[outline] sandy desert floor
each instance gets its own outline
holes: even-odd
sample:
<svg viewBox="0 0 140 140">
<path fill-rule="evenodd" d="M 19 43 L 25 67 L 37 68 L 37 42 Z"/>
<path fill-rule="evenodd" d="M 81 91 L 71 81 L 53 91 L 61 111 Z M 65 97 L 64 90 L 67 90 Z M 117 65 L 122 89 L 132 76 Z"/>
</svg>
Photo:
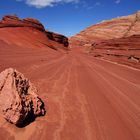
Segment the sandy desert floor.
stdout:
<svg viewBox="0 0 140 140">
<path fill-rule="evenodd" d="M 23 73 L 27 77 L 33 82 L 38 89 L 39 95 L 45 103 L 46 107 L 47 113 L 44 117 L 38 117 L 34 122 L 23 128 L 19 128 L 7 122 L 0 116 L 0 139 L 5 140 L 56 140 L 140 140 L 140 70 L 111 62 L 101 60 L 73 49 L 67 53 L 47 49 L 13 48 L 12 48 L 6 47 L 0 48 L 0 71 L 2 71 L 6 68 L 12 67 Z"/>
</svg>

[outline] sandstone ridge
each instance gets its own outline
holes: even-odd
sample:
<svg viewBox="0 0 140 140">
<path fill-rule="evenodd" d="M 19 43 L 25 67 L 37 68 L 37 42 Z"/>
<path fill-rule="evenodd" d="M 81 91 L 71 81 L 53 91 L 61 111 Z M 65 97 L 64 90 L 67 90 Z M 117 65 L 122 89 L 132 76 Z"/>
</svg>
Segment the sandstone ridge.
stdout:
<svg viewBox="0 0 140 140">
<path fill-rule="evenodd" d="M 14 15 L 6 15 L 8 16 L 4 16 L 0 22 L 0 28 L 7 27 L 30 27 L 38 29 L 38 30 L 45 31 L 45 29 L 43 25 L 37 20 L 32 18 L 20 19 L 16 16 Z"/>
<path fill-rule="evenodd" d="M 56 33 L 46 30 L 44 26 L 36 19 L 30 18 L 21 19 L 19 18 L 15 15 L 5 15 L 0 22 L 0 40 L 6 41 L 7 42 L 11 44 L 14 44 L 18 46 L 26 46 L 28 43 L 28 46 L 37 46 L 42 47 L 46 46 L 53 49 L 57 50 L 59 48 L 63 49 L 67 49 L 69 44 L 68 42 L 68 38 L 66 36 Z M 18 44 L 16 43 L 19 42 Z"/>
<path fill-rule="evenodd" d="M 82 31 L 76 35 L 70 38 L 70 44 L 72 47 L 77 46 L 81 46 L 88 43 L 92 43 L 96 41 L 103 40 L 105 40 L 117 38 L 128 37 L 134 35 L 139 35 L 140 33 L 140 11 L 137 12 L 137 13 L 127 16 L 126 16 L 115 18 L 111 20 L 104 21 L 95 25 L 89 27 Z"/>
<path fill-rule="evenodd" d="M 138 12 L 132 15 L 115 18 L 111 20 L 105 21 L 102 22 L 92 26 L 82 31 L 78 34 L 77 35 L 70 38 L 70 47 L 74 48 L 77 47 L 81 47 L 84 52 L 89 53 L 95 57 L 99 57 L 105 59 L 132 66 L 133 67 L 140 68 L 140 11 L 138 11 Z"/>
</svg>

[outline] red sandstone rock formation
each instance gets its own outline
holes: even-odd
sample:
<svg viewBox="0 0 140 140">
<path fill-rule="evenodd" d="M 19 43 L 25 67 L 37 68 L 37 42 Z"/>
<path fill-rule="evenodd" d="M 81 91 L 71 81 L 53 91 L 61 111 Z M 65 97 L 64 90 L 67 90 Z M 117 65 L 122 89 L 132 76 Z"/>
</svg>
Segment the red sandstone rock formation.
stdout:
<svg viewBox="0 0 140 140">
<path fill-rule="evenodd" d="M 69 45 L 68 40 L 69 39 L 64 36 L 57 33 L 46 31 L 46 33 L 48 38 L 61 44 L 64 44 L 65 48 L 66 47 Z"/>
<path fill-rule="evenodd" d="M 134 36 L 120 38 L 118 39 L 114 39 L 106 40 L 98 42 L 96 42 L 94 46 L 94 44 L 87 44 L 90 46 L 85 45 L 84 48 L 86 51 L 87 52 L 91 53 L 93 56 L 97 57 L 101 57 L 105 59 L 108 59 L 112 61 L 117 61 L 119 63 L 125 64 L 138 68 L 140 68 L 140 35 L 132 35 Z"/>
<path fill-rule="evenodd" d="M 95 25 L 91 26 L 86 29 L 82 31 L 78 34 L 77 35 L 70 38 L 70 42 L 71 46 L 79 46 L 101 40 L 106 40 L 110 39 L 126 37 L 134 35 L 139 35 L 140 33 L 140 11 L 136 12 L 138 13 L 132 15 L 115 18 L 111 20 L 105 21 L 102 22 Z"/>
<path fill-rule="evenodd" d="M 135 67 L 140 68 L 140 11 L 139 11 L 135 14 L 131 15 L 117 18 L 107 21 L 102 22 L 98 24 L 92 26 L 86 29 L 75 36 L 74 36 L 70 38 L 70 46 L 73 47 L 83 47 L 85 52 L 91 53 L 96 57 L 101 57 L 105 59 L 108 59 L 112 61 L 116 61 L 119 63 L 130 65 Z"/>
<path fill-rule="evenodd" d="M 18 28 L 9 27 L 0 29 L 0 71 L 2 71 L 8 67 L 13 67 L 25 73 L 35 84 L 39 90 L 38 94 L 43 100 L 46 105 L 47 103 L 48 112 L 45 117 L 37 118 L 37 120 L 26 127 L 20 129 L 11 125 L 0 116 L 0 139 L 5 140 L 69 140 L 121 140 L 139 140 L 140 136 L 140 93 L 140 70 L 111 62 L 95 58 L 93 52 L 100 50 L 102 56 L 104 46 L 107 50 L 111 44 L 108 54 L 118 48 L 127 48 L 127 41 L 135 43 L 135 49 L 137 48 L 138 36 L 133 36 L 116 39 L 110 39 L 108 42 L 101 40 L 95 43 L 93 39 L 92 44 L 86 44 L 87 47 L 93 47 L 92 55 L 81 52 L 82 47 L 73 48 L 68 54 L 48 48 L 43 47 L 43 43 L 53 42 L 54 46 L 61 45 L 51 39 L 46 39 L 45 34 L 31 27 L 16 27 Z M 122 53 L 126 50 L 117 50 Z M 114 56 L 109 56 L 112 61 Z M 129 48 L 134 48 L 131 44 Z M 134 49 L 134 53 L 139 52 Z M 132 62 L 133 57 L 129 58 Z M 116 46 L 112 45 L 114 41 Z M 117 42 L 122 44 L 118 46 Z M 97 45 L 100 49 L 96 49 Z M 99 43 L 103 44 L 100 47 Z M 37 47 L 42 45 L 42 48 Z"/>
<path fill-rule="evenodd" d="M 17 125 L 21 125 L 30 120 L 27 119 L 31 119 L 37 116 L 44 115 L 45 115 L 44 102 L 43 104 L 42 100 L 38 97 L 36 88 L 34 86 L 28 79 L 24 77 L 24 75 L 15 70 L 11 68 L 10 68 L 0 73 L 0 110 L 2 113 L 5 119 L 10 122 Z"/>
<path fill-rule="evenodd" d="M 45 31 L 44 27 L 38 20 L 30 18 L 27 18 L 22 20 L 17 17 L 18 16 L 10 15 L 6 15 L 8 16 L 4 16 L 0 22 L 0 28 L 7 27 L 30 27 L 35 28 L 42 31 Z"/>
<path fill-rule="evenodd" d="M 19 19 L 17 16 L 13 15 L 8 15 L 4 17 L 3 17 L 1 21 L 0 22 L 0 40 L 2 40 L 9 43 L 9 44 L 13 44 L 18 46 L 31 47 L 47 47 L 45 46 L 55 49 L 61 48 L 63 49 L 67 49 L 69 44 L 68 43 L 68 38 L 62 35 L 58 34 L 48 31 L 46 31 L 44 27 L 38 20 L 30 18 L 23 19 Z"/>
</svg>

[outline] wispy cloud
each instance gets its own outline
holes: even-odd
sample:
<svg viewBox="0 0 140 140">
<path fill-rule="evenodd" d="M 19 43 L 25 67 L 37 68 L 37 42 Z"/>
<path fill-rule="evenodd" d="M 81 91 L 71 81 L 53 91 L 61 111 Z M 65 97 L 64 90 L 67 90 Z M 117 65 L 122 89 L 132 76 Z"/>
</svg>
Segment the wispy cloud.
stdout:
<svg viewBox="0 0 140 140">
<path fill-rule="evenodd" d="M 87 8 L 88 10 L 93 9 L 96 7 L 101 6 L 101 3 L 100 2 L 96 2 L 96 3 L 92 5 L 88 5 Z"/>
<path fill-rule="evenodd" d="M 79 1 L 78 5 L 75 5 L 75 8 L 78 9 L 82 7 L 83 8 L 87 10 L 90 10 L 96 8 L 94 7 L 102 6 L 101 2 L 96 2 L 88 3 L 87 1 L 83 0 L 79 0 Z"/>
<path fill-rule="evenodd" d="M 43 8 L 48 6 L 52 7 L 57 4 L 62 3 L 77 3 L 81 0 L 15 0 L 18 1 L 23 1 L 27 4 L 31 6 L 33 6 L 37 8 Z"/>
<path fill-rule="evenodd" d="M 100 2 L 96 2 L 94 6 L 100 6 L 102 4 Z"/>
<path fill-rule="evenodd" d="M 118 4 L 122 1 L 120 0 L 116 0 L 115 3 Z"/>
</svg>

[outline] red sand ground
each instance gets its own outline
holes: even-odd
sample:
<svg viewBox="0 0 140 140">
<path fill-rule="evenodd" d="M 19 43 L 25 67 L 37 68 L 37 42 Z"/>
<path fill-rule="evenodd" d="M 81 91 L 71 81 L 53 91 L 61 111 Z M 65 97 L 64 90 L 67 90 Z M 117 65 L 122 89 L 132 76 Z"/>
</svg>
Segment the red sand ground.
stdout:
<svg viewBox="0 0 140 140">
<path fill-rule="evenodd" d="M 37 118 L 34 122 L 23 128 L 18 128 L 4 120 L 0 116 L 0 139 L 5 140 L 44 140 L 140 140 L 140 70 L 130 67 L 103 60 L 99 58 L 95 58 L 87 54 L 82 53 L 77 49 L 73 49 L 67 53 L 53 50 L 49 48 L 33 48 L 8 45 L 4 42 L 1 42 L 0 51 L 0 71 L 2 71 L 6 68 L 12 67 L 23 73 L 27 77 L 35 84 L 39 91 L 39 95 L 45 103 L 47 111 L 46 116 Z"/>
</svg>

